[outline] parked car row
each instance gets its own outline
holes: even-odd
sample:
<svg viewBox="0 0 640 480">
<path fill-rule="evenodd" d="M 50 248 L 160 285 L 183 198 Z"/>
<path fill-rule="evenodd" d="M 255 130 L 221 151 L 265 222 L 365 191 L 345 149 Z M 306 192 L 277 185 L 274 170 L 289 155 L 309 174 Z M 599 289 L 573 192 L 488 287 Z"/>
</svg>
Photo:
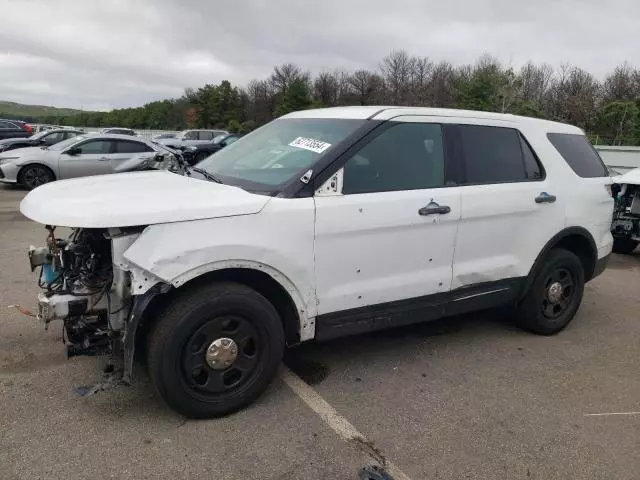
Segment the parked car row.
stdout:
<svg viewBox="0 0 640 480">
<path fill-rule="evenodd" d="M 21 148 L 0 154 L 0 183 L 19 184 L 28 189 L 56 180 L 85 176 L 114 173 L 120 171 L 119 166 L 138 153 L 168 152 L 166 147 L 141 138 L 115 134 L 88 134 L 84 133 L 50 145 Z"/>
<path fill-rule="evenodd" d="M 70 130 L 65 129 L 61 130 L 44 130 L 36 134 L 29 137 L 8 138 L 4 140 L 0 140 L 0 152 L 4 152 L 21 148 L 39 146 L 50 146 L 62 141 L 84 133 L 82 130 Z"/>
<path fill-rule="evenodd" d="M 31 136 L 33 133 L 33 127 L 25 122 L 17 120 L 0 119 L 0 139 L 17 138 L 25 138 Z"/>
</svg>

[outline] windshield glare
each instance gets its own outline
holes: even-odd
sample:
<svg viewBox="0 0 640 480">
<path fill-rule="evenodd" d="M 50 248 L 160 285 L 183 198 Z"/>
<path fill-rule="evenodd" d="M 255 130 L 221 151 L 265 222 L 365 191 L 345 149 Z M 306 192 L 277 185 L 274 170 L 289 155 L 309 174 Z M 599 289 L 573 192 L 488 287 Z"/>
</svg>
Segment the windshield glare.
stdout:
<svg viewBox="0 0 640 480">
<path fill-rule="evenodd" d="M 48 147 L 49 150 L 60 151 L 78 142 L 89 137 L 86 135 L 79 135 L 74 137 L 73 137 L 55 144 Z"/>
<path fill-rule="evenodd" d="M 262 188 L 270 191 L 274 191 L 300 176 L 314 164 L 321 155 L 344 139 L 363 124 L 366 120 L 348 119 L 329 119 L 294 118 L 276 120 L 241 138 L 199 163 L 199 167 L 219 177 L 226 183 L 258 189 Z"/>
</svg>

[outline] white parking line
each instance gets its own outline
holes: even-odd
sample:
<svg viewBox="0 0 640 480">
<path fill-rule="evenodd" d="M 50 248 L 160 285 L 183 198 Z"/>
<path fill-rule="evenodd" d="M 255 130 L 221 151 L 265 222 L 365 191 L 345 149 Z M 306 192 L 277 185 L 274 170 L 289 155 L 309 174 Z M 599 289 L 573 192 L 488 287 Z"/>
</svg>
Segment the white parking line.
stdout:
<svg viewBox="0 0 640 480">
<path fill-rule="evenodd" d="M 394 464 L 386 459 L 348 420 L 343 417 L 310 386 L 287 368 L 282 366 L 280 373 L 282 379 L 300 399 L 308 405 L 313 411 L 317 413 L 326 424 L 330 427 L 345 441 L 356 446 L 378 463 L 396 480 L 412 480 Z"/>
<path fill-rule="evenodd" d="M 623 416 L 628 415 L 626 416 L 635 415 L 640 415 L 640 411 L 633 411 L 631 412 L 618 412 L 598 413 L 584 414 L 584 416 Z"/>
</svg>

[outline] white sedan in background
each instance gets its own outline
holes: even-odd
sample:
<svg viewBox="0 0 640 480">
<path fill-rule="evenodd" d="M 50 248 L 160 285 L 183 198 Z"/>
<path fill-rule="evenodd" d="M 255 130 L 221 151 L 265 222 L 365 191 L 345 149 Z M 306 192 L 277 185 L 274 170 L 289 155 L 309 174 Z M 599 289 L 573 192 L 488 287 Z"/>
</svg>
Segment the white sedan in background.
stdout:
<svg viewBox="0 0 640 480">
<path fill-rule="evenodd" d="M 21 185 L 30 190 L 38 186 L 55 180 L 86 176 L 116 173 L 119 166 L 137 154 L 148 152 L 167 152 L 163 147 L 143 139 L 126 135 L 106 134 L 92 134 L 90 135 L 80 135 L 48 147 L 33 147 L 10 151 L 0 155 L 0 182 Z"/>
</svg>

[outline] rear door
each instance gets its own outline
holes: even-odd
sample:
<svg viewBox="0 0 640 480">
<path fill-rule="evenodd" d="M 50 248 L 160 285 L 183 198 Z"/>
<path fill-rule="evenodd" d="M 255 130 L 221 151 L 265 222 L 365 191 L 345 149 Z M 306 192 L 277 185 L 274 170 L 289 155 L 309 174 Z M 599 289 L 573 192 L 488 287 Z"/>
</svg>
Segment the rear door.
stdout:
<svg viewBox="0 0 640 480">
<path fill-rule="evenodd" d="M 147 152 L 154 152 L 154 150 L 145 143 L 132 140 L 114 140 L 113 142 L 115 145 L 113 152 L 110 156 L 110 161 L 111 171 L 114 171 L 117 167 L 137 154 Z"/>
<path fill-rule="evenodd" d="M 111 153 L 113 146 L 112 140 L 106 139 L 89 139 L 62 152 L 59 158 L 59 172 L 62 179 L 111 173 Z M 80 151 L 71 156 L 71 151 L 76 148 Z"/>
<path fill-rule="evenodd" d="M 433 294 L 447 293 L 451 286 L 453 254 L 460 213 L 460 188 L 446 183 L 442 127 L 428 118 L 405 117 L 403 122 L 390 122 L 388 127 L 350 156 L 342 170 L 342 191 L 328 196 L 320 191 L 316 193 L 316 228 L 315 249 L 318 313 L 317 333 L 321 337 L 339 336 L 346 326 L 322 320 L 355 309 L 368 309 L 368 317 L 360 319 L 360 325 L 351 325 L 359 331 L 419 320 L 428 320 L 428 316 L 406 316 L 399 323 L 382 312 L 389 308 L 398 312 L 422 310 Z M 367 326 L 369 321 L 389 324 Z"/>
<path fill-rule="evenodd" d="M 508 279 L 517 279 L 527 275 L 535 259 L 545 245 L 553 236 L 565 227 L 565 198 L 561 187 L 546 175 L 544 168 L 521 132 L 514 127 L 507 125 L 452 124 L 447 126 L 447 134 L 458 147 L 457 152 L 461 161 L 460 179 L 462 203 L 461 221 L 456 242 L 452 286 L 456 288 Z"/>
</svg>

